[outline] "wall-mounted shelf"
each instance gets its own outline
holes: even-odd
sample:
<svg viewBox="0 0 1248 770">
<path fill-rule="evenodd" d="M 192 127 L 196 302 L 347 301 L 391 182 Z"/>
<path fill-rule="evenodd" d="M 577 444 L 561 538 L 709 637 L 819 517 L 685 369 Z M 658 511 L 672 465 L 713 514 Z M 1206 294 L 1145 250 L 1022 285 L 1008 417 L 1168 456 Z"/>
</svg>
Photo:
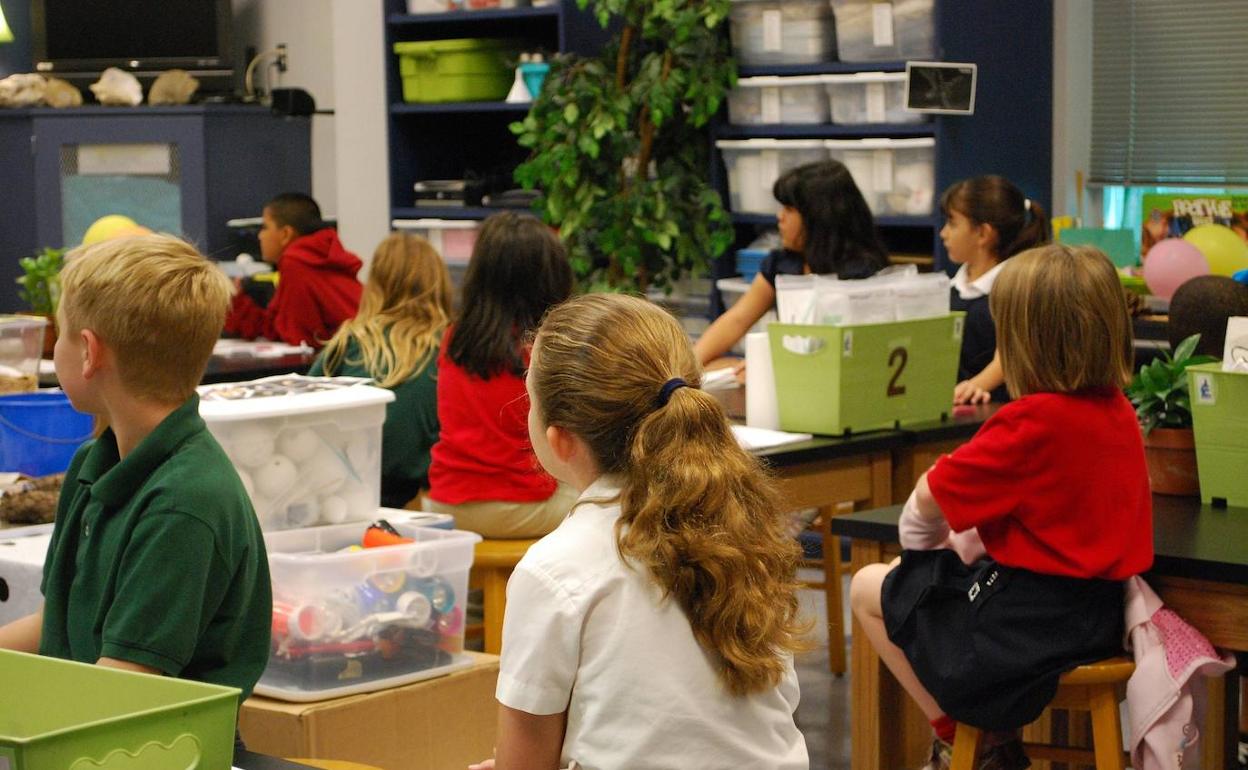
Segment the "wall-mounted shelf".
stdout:
<svg viewBox="0 0 1248 770">
<path fill-rule="evenodd" d="M 519 115 L 527 114 L 531 106 L 531 102 L 514 103 L 513 102 L 464 102 L 419 104 L 415 103 L 395 103 L 390 105 L 390 113 L 395 116 L 408 115 L 428 115 L 462 113 L 515 113 Z"/>
<path fill-rule="evenodd" d="M 736 125 L 725 124 L 717 126 L 714 130 L 715 137 L 723 139 L 770 138 L 826 138 L 849 137 L 917 137 L 936 136 L 938 124 L 932 123 L 910 124 L 841 125 L 825 124 L 792 124 Z"/>
<path fill-rule="evenodd" d="M 915 216 L 886 215 L 874 217 L 878 227 L 899 227 L 930 228 L 939 227 L 941 221 L 939 217 L 931 216 Z M 730 217 L 734 223 L 746 225 L 775 226 L 777 221 L 775 214 L 744 212 L 733 212 Z"/>
<path fill-rule="evenodd" d="M 506 21 L 539 17 L 553 17 L 561 15 L 561 7 L 557 4 L 525 8 L 502 8 L 471 11 L 466 10 L 419 14 L 391 13 L 385 18 L 388 25 L 466 24 L 496 21 Z"/>
<path fill-rule="evenodd" d="M 811 64 L 792 65 L 741 66 L 738 73 L 740 78 L 760 76 L 788 76 L 855 73 L 860 72 L 896 72 L 905 70 L 905 61 L 857 62 L 846 62 L 834 61 Z"/>
</svg>

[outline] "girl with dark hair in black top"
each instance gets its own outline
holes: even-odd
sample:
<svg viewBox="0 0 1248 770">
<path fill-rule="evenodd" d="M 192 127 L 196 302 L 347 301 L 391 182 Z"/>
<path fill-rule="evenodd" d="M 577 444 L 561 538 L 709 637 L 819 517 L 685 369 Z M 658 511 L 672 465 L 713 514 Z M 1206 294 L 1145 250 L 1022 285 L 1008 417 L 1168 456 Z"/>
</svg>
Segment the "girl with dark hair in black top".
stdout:
<svg viewBox="0 0 1248 770">
<path fill-rule="evenodd" d="M 760 265 L 759 272 L 745 295 L 706 330 L 696 343 L 695 349 L 699 362 L 704 365 L 728 351 L 775 303 L 775 279 L 778 274 L 834 274 L 843 279 L 869 278 L 888 264 L 887 253 L 878 236 L 871 211 L 847 168 L 838 161 L 828 160 L 799 166 L 783 174 L 773 186 L 773 194 L 782 207 L 777 217 L 782 247 L 770 253 Z"/>
</svg>

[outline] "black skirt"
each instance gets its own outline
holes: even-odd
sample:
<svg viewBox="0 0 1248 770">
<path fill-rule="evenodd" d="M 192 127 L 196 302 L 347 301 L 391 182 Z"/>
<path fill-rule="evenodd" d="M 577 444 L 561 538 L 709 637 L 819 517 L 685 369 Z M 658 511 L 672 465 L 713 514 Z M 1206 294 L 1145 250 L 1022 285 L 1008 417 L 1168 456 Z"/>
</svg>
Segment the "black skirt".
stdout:
<svg viewBox="0 0 1248 770">
<path fill-rule="evenodd" d="M 952 550 L 904 551 L 900 564 L 885 578 L 882 591 L 883 615 L 889 638 L 904 651 L 918 678 L 948 716 L 962 723 L 988 730 L 1011 730 L 1035 721 L 1053 697 L 1061 674 L 1079 665 L 1123 654 L 1124 600 L 1122 582 L 1043 575 L 983 560 L 967 567 Z"/>
</svg>

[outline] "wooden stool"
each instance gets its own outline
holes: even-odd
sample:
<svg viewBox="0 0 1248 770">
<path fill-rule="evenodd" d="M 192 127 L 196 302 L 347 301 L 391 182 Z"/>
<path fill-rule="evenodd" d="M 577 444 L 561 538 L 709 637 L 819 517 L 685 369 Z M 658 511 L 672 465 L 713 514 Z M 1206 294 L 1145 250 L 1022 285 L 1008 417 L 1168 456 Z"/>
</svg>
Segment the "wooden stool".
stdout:
<svg viewBox="0 0 1248 770">
<path fill-rule="evenodd" d="M 812 530 L 816 524 L 821 536 L 822 560 L 802 559 L 802 567 L 822 568 L 825 579 L 799 581 L 803 587 L 824 592 L 826 605 L 830 672 L 839 677 L 846 671 L 845 634 L 842 586 L 842 577 L 852 573 L 852 568 L 841 560 L 840 538 L 831 533 L 831 521 L 833 516 L 852 513 L 854 509 L 853 503 L 842 503 L 837 505 L 820 507 L 817 516 L 807 531 Z"/>
<path fill-rule="evenodd" d="M 503 618 L 505 611 L 507 582 L 513 570 L 535 540 L 495 540 L 485 539 L 475 545 L 474 560 L 470 575 L 470 586 L 483 590 L 483 618 L 484 652 L 497 655 L 501 652 Z"/>
<path fill-rule="evenodd" d="M 382 770 L 375 766 L 346 761 L 319 759 L 297 758 L 299 759 L 288 759 L 287 761 L 313 768 L 318 768 L 322 770 Z"/>
<path fill-rule="evenodd" d="M 1129 760 L 1122 748 L 1123 740 L 1119 714 L 1120 693 L 1134 671 L 1134 663 L 1128 658 L 1112 658 L 1075 668 L 1062 676 L 1055 696 L 1048 708 L 1091 712 L 1093 746 L 1091 750 L 1040 743 L 1024 743 L 1024 748 L 1029 758 L 1069 763 L 1094 764 L 1097 770 L 1124 770 Z M 974 770 L 982 735 L 980 729 L 958 723 L 950 770 Z"/>
</svg>

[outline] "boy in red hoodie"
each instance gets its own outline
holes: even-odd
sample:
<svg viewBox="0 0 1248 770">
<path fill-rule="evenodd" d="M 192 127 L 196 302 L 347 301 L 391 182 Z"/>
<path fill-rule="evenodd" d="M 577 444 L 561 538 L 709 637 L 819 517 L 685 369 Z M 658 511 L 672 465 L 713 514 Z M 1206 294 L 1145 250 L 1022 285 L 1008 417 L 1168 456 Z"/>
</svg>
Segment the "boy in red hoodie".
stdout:
<svg viewBox="0 0 1248 770">
<path fill-rule="evenodd" d="M 358 257 L 345 249 L 338 238 L 336 230 L 323 224 L 319 207 L 311 197 L 300 193 L 284 193 L 267 202 L 262 213 L 263 223 L 259 235 L 262 258 L 281 271 L 277 289 L 267 307 L 261 307 L 244 291 L 236 291 L 224 330 L 228 334 L 247 339 L 262 337 L 295 345 L 303 343 L 319 349 L 329 340 L 342 322 L 356 315 L 363 287 L 355 276 L 363 264 Z"/>
</svg>

